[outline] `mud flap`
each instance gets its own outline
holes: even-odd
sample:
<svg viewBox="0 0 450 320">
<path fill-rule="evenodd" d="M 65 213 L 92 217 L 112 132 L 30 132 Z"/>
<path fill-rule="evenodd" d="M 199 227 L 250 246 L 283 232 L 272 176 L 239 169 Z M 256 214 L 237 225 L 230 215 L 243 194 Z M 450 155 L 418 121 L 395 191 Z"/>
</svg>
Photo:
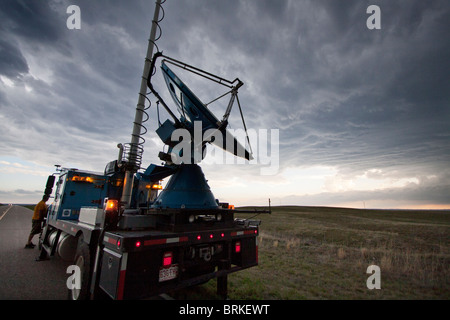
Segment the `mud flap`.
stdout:
<svg viewBox="0 0 450 320">
<path fill-rule="evenodd" d="M 103 254 L 100 278 L 99 285 L 102 290 L 108 294 L 111 298 L 116 299 L 123 299 L 123 281 L 120 279 L 124 277 L 125 270 L 122 270 L 123 255 L 105 248 Z"/>
</svg>

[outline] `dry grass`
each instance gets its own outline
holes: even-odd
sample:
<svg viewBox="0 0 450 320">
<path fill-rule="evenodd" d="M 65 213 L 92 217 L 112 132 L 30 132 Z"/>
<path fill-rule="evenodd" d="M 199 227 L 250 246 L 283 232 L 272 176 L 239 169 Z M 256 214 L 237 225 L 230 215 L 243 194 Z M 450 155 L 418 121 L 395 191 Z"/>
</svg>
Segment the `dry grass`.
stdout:
<svg viewBox="0 0 450 320">
<path fill-rule="evenodd" d="M 450 211 L 399 211 L 309 207 L 275 207 L 271 215 L 262 215 L 257 217 L 262 220 L 259 239 L 259 266 L 233 274 L 229 276 L 229 295 L 231 299 L 450 299 L 449 263 L 450 259 Z M 366 286 L 366 280 L 370 275 L 366 273 L 367 267 L 373 264 L 379 266 L 381 271 L 381 290 L 369 290 Z M 215 281 L 211 281 L 201 288 L 200 298 L 214 296 Z"/>
</svg>

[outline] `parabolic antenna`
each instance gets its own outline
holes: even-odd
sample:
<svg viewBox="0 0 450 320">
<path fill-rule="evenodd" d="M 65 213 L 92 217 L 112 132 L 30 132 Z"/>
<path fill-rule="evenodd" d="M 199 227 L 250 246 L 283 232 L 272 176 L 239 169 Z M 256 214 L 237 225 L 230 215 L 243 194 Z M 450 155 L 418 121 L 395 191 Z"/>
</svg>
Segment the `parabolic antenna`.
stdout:
<svg viewBox="0 0 450 320">
<path fill-rule="evenodd" d="M 191 125 L 195 121 L 201 121 L 202 125 L 202 135 L 209 129 L 214 129 L 221 132 L 222 139 L 212 139 L 211 143 L 237 156 L 242 157 L 248 160 L 252 160 L 253 158 L 251 154 L 226 128 L 226 124 L 218 120 L 215 116 L 200 100 L 163 61 L 161 66 L 166 84 L 173 99 L 182 117 L 182 122 L 190 121 Z M 218 133 L 213 130 L 208 130 L 209 135 L 215 135 Z"/>
<path fill-rule="evenodd" d="M 165 176 L 172 175 L 166 186 L 155 201 L 151 208 L 176 208 L 202 210 L 216 209 L 220 206 L 212 193 L 201 169 L 197 164 L 202 159 L 197 159 L 196 155 L 204 156 L 203 151 L 207 143 L 211 143 L 228 152 L 248 160 L 254 159 L 251 154 L 226 128 L 228 124 L 228 119 L 235 99 L 239 107 L 245 130 L 247 132 L 242 112 L 237 95 L 238 88 L 244 84 L 238 78 L 233 81 L 227 80 L 163 55 L 159 52 L 154 55 L 147 80 L 147 85 L 172 118 L 172 122 L 169 118 L 163 123 L 159 123 L 159 110 L 158 115 L 159 126 L 156 131 L 163 142 L 169 146 L 168 152 L 160 152 L 159 158 L 165 161 L 164 167 L 153 166 L 145 172 L 149 179 L 157 177 L 161 178 Z M 231 90 L 212 101 L 216 101 L 230 93 L 231 97 L 222 120 L 218 120 L 215 116 L 207 107 L 181 80 L 168 66 L 169 63 L 227 87 Z M 161 56 L 165 58 L 162 62 L 161 67 L 165 82 L 180 114 L 176 116 L 154 88 L 151 82 L 156 60 Z M 194 151 L 194 156 L 187 157 L 184 145 L 179 151 L 178 143 L 171 140 L 177 129 L 187 129 L 190 134 L 187 147 Z M 185 142 L 184 137 L 180 144 Z"/>
<path fill-rule="evenodd" d="M 177 123 L 177 125 L 192 131 L 194 127 L 194 122 L 198 121 L 201 122 L 202 134 L 204 144 L 209 142 L 226 151 L 251 161 L 253 158 L 251 151 L 247 150 L 226 128 L 228 123 L 228 117 L 235 99 L 239 101 L 237 97 L 237 89 L 244 84 L 238 79 L 231 81 L 221 78 L 171 58 L 164 56 L 161 66 L 165 82 L 181 116 L 177 120 L 173 113 L 169 111 L 171 115 Z M 227 94 L 231 92 L 231 98 L 229 102 L 228 107 L 222 120 L 220 122 L 217 118 L 206 106 L 168 66 L 167 63 L 171 63 L 185 70 L 187 70 L 223 85 L 231 89 Z M 166 109 L 169 109 L 159 95 L 154 92 L 163 104 Z M 159 56 L 155 55 L 152 62 L 154 64 L 157 57 Z M 153 87 L 149 84 L 150 89 L 154 91 Z M 223 96 L 216 99 L 217 100 Z"/>
</svg>

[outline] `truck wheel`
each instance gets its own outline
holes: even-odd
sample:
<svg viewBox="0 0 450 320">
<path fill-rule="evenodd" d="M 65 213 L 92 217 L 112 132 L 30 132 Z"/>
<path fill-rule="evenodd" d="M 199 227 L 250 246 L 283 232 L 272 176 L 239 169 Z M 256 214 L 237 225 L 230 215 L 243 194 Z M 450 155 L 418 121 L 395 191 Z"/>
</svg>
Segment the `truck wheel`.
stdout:
<svg viewBox="0 0 450 320">
<path fill-rule="evenodd" d="M 89 246 L 88 244 L 84 242 L 84 237 L 82 235 L 78 237 L 78 243 L 76 252 L 74 260 L 74 264 L 79 268 L 80 282 L 80 288 L 74 288 L 68 290 L 68 298 L 71 300 L 87 300 L 90 296 L 89 291 L 94 260 L 92 258 Z"/>
</svg>

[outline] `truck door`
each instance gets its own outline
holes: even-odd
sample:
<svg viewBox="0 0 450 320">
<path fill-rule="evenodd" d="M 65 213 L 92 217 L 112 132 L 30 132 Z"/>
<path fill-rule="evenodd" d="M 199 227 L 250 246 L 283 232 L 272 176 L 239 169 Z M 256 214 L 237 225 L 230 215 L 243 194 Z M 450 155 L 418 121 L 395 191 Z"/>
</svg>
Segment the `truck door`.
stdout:
<svg viewBox="0 0 450 320">
<path fill-rule="evenodd" d="M 56 185 L 56 189 L 53 204 L 52 202 L 49 214 L 49 219 L 56 220 L 57 216 L 56 212 L 57 213 L 61 204 L 63 191 L 65 186 L 66 181 L 67 173 L 65 173 L 60 175 L 57 181 Z"/>
</svg>

